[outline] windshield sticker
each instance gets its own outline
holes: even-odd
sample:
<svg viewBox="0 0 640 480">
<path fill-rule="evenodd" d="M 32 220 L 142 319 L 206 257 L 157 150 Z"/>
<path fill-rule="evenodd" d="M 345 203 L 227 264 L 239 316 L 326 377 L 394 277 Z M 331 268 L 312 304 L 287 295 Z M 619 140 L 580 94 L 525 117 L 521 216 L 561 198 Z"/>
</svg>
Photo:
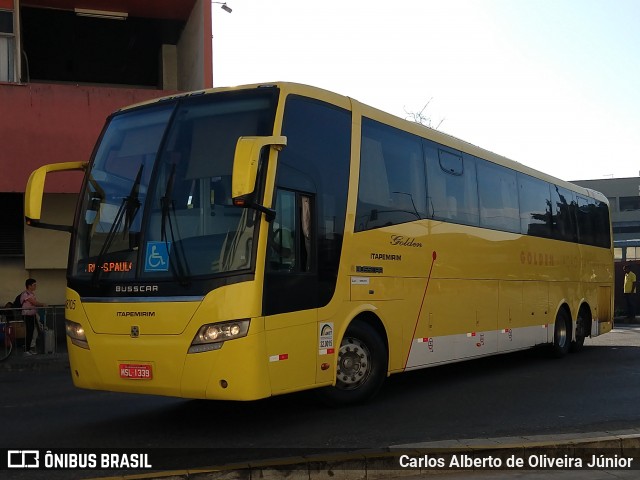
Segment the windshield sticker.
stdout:
<svg viewBox="0 0 640 480">
<path fill-rule="evenodd" d="M 145 272 L 151 272 L 168 271 L 169 267 L 169 257 L 171 242 L 152 241 L 147 242 L 145 258 Z"/>
</svg>

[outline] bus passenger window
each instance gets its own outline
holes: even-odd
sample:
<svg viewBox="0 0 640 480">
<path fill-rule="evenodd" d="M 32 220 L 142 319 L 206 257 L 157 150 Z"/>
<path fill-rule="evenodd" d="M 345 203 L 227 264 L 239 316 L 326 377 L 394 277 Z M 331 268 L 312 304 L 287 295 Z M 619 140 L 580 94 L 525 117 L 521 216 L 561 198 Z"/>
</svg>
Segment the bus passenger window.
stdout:
<svg viewBox="0 0 640 480">
<path fill-rule="evenodd" d="M 358 199 L 355 230 L 361 231 L 420 220 L 426 217 L 426 197 L 425 170 L 420 139 L 415 136 L 364 117 L 362 131 Z"/>
<path fill-rule="evenodd" d="M 520 233 L 520 219 L 516 171 L 485 161 L 480 161 L 477 165 L 479 197 L 480 201 L 480 226 L 508 232 Z"/>
<path fill-rule="evenodd" d="M 478 199 L 476 175 L 476 158 L 456 150 L 447 149 L 443 146 L 424 139 L 423 144 L 427 165 L 427 172 L 429 203 L 429 218 L 467 225 L 479 225 Z"/>
</svg>

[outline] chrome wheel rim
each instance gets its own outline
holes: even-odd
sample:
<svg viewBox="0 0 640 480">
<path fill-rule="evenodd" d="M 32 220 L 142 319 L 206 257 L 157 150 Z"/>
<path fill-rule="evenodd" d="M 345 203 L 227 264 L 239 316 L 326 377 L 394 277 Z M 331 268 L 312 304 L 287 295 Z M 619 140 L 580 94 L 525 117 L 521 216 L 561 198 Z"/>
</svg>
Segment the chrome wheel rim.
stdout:
<svg viewBox="0 0 640 480">
<path fill-rule="evenodd" d="M 344 338 L 338 353 L 337 377 L 337 383 L 339 387 L 349 390 L 357 388 L 365 382 L 370 374 L 372 365 L 370 352 L 366 345 L 358 339 L 348 337 Z"/>
<path fill-rule="evenodd" d="M 559 347 L 562 348 L 566 345 L 567 339 L 567 331 L 566 322 L 559 320 L 556 325 L 555 333 L 556 337 L 556 342 Z"/>
</svg>

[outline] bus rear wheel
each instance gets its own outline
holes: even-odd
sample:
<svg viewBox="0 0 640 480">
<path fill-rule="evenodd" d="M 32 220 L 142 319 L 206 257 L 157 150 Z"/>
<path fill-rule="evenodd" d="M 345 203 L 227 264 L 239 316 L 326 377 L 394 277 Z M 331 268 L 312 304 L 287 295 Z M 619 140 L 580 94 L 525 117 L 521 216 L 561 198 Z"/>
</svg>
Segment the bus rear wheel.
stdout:
<svg viewBox="0 0 640 480">
<path fill-rule="evenodd" d="M 554 338 L 551 350 L 554 358 L 562 358 L 568 353 L 571 342 L 570 331 L 571 322 L 569 317 L 564 310 L 560 310 L 557 315 L 554 327 Z"/>
<path fill-rule="evenodd" d="M 579 311 L 576 323 L 575 339 L 571 342 L 570 349 L 571 352 L 578 352 L 582 350 L 584 346 L 584 341 L 587 336 L 589 331 L 588 324 L 588 319 L 582 311 Z"/>
<path fill-rule="evenodd" d="M 361 321 L 354 321 L 347 330 L 342 340 L 338 353 L 336 372 L 336 386 L 323 389 L 322 394 L 326 403 L 333 406 L 354 404 L 363 402 L 373 397 L 379 390 L 383 383 L 387 373 L 388 355 L 385 343 L 371 325 Z"/>
</svg>

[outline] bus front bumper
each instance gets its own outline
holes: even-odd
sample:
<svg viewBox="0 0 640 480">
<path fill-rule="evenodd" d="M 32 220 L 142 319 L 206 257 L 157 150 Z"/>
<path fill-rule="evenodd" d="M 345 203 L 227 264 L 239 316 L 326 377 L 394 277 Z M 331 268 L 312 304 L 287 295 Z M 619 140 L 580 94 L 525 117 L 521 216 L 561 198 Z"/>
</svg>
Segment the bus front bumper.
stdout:
<svg viewBox="0 0 640 480">
<path fill-rule="evenodd" d="M 264 332 L 227 341 L 218 350 L 191 354 L 187 353 L 189 345 L 184 343 L 184 337 L 165 335 L 147 335 L 144 342 L 128 336 L 107 334 L 93 335 L 89 341 L 90 351 L 75 345 L 67 337 L 71 373 L 75 387 L 79 388 L 202 399 L 233 400 L 254 400 L 271 396 L 271 390 L 264 337 Z"/>
</svg>

